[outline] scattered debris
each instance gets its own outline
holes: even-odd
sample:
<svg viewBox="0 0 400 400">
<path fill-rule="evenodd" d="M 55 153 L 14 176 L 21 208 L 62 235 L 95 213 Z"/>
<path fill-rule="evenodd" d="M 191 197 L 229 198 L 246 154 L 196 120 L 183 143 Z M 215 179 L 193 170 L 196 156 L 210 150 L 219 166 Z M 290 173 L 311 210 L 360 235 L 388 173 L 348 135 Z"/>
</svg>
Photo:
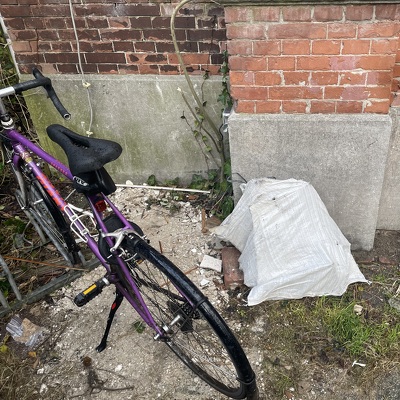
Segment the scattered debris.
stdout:
<svg viewBox="0 0 400 400">
<path fill-rule="evenodd" d="M 16 341 L 25 344 L 28 348 L 33 348 L 39 344 L 44 338 L 44 329 L 41 327 L 31 322 L 29 319 L 25 318 L 23 320 L 16 314 L 7 325 L 6 330 L 11 334 L 12 338 Z"/>
<path fill-rule="evenodd" d="M 210 269 L 215 271 L 221 273 L 222 269 L 222 260 L 212 257 L 208 255 L 204 255 L 203 259 L 200 265 L 201 268 Z"/>
</svg>

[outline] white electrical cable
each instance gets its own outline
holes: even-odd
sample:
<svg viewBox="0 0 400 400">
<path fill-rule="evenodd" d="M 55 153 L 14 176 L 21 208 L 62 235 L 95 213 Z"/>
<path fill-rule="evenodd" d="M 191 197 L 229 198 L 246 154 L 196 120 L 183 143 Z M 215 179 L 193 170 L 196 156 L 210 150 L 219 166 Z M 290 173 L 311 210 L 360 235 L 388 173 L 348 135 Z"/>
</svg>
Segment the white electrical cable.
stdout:
<svg viewBox="0 0 400 400">
<path fill-rule="evenodd" d="M 82 66 L 80 47 L 80 44 L 78 35 L 75 22 L 74 9 L 73 10 L 72 0 L 69 0 L 69 5 L 72 24 L 76 41 L 78 58 L 79 72 L 82 78 L 82 83 L 83 87 L 87 90 L 88 103 L 90 112 L 90 119 L 88 131 L 87 129 L 85 133 L 89 136 L 93 134 L 92 130 L 93 116 L 93 110 L 90 93 L 89 89 L 90 83 L 85 80 L 84 76 L 84 72 Z"/>
</svg>

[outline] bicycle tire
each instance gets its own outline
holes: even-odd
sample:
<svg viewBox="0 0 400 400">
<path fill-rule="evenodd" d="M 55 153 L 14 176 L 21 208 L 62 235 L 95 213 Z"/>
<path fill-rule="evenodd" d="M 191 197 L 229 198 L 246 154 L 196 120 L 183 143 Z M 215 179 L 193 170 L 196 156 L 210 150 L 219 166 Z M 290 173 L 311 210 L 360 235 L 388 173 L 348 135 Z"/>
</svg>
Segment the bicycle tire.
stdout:
<svg viewBox="0 0 400 400">
<path fill-rule="evenodd" d="M 126 262 L 130 275 L 138 287 L 145 302 L 158 326 L 163 327 L 165 336 L 160 338 L 195 374 L 212 387 L 223 394 L 235 399 L 258 399 L 258 391 L 253 371 L 243 349 L 226 323 L 204 295 L 185 274 L 180 271 L 172 262 L 153 248 L 144 240 L 140 238 L 130 238 L 123 243 L 124 251 L 130 260 Z M 119 270 L 118 274 L 124 290 L 134 297 L 128 278 Z M 170 323 L 180 317 L 180 321 L 174 324 Z"/>
</svg>

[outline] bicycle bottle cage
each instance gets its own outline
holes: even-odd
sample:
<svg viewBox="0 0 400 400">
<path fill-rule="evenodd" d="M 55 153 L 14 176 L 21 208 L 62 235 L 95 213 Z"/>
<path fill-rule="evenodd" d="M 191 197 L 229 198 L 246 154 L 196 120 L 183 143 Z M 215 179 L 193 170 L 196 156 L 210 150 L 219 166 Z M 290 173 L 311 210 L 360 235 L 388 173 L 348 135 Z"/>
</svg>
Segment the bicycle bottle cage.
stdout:
<svg viewBox="0 0 400 400">
<path fill-rule="evenodd" d="M 74 176 L 74 186 L 77 191 L 81 193 L 92 194 L 102 192 L 106 195 L 112 193 L 116 190 L 115 184 L 110 176 L 104 168 L 104 165 L 111 161 L 116 160 L 120 155 L 122 151 L 122 147 L 117 143 L 106 139 L 90 138 L 82 136 L 61 125 L 54 124 L 47 127 L 47 133 L 50 139 L 61 146 L 67 156 L 69 165 L 71 172 Z"/>
</svg>

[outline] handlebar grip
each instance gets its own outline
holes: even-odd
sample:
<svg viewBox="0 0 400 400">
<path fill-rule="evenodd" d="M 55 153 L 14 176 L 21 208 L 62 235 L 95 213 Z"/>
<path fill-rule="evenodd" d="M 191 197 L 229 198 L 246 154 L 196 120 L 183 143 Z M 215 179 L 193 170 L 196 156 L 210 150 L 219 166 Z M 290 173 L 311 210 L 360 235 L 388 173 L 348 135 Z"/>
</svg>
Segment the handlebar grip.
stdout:
<svg viewBox="0 0 400 400">
<path fill-rule="evenodd" d="M 52 101 L 55 107 L 60 114 L 64 119 L 68 120 L 71 118 L 71 114 L 68 112 L 59 99 L 53 87 L 50 79 L 43 76 L 41 72 L 36 68 L 33 68 L 33 74 L 38 81 L 42 81 L 45 83 L 40 86 L 43 86 L 47 92 L 47 93 L 49 97 Z"/>
<path fill-rule="evenodd" d="M 41 86 L 43 86 L 47 93 L 49 97 L 52 101 L 55 107 L 62 117 L 67 120 L 70 119 L 71 115 L 62 104 L 53 88 L 51 81 L 49 78 L 43 76 L 41 72 L 37 68 L 33 68 L 33 74 L 36 79 L 15 84 L 13 87 L 16 94 L 22 93 L 24 91 Z"/>
</svg>

